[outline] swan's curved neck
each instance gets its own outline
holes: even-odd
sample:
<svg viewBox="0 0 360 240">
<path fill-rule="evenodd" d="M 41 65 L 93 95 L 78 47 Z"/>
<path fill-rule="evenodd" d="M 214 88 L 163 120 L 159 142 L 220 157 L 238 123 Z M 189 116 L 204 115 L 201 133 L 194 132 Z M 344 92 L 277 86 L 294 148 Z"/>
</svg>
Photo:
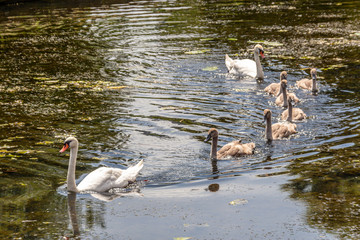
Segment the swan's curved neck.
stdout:
<svg viewBox="0 0 360 240">
<path fill-rule="evenodd" d="M 291 103 L 289 103 L 288 106 L 288 116 L 287 121 L 291 122 L 292 120 L 293 108 Z"/>
<path fill-rule="evenodd" d="M 273 141 L 272 132 L 272 126 L 271 117 L 268 117 L 266 120 L 266 129 L 265 133 L 266 135 L 266 139 L 271 141 L 272 139 Z"/>
<path fill-rule="evenodd" d="M 79 191 L 76 186 L 75 177 L 76 163 L 78 148 L 77 146 L 74 148 L 70 148 L 70 154 L 68 170 L 67 177 L 67 190 L 71 192 L 79 192 Z"/>
<path fill-rule="evenodd" d="M 317 92 L 317 87 L 316 78 L 313 78 L 312 81 L 312 92 Z"/>
<path fill-rule="evenodd" d="M 217 159 L 217 151 L 218 137 L 213 137 L 212 140 L 211 149 L 210 158 L 213 159 Z"/>
<path fill-rule="evenodd" d="M 286 88 L 284 88 L 282 89 L 283 99 L 283 107 L 288 107 L 287 93 Z"/>
<path fill-rule="evenodd" d="M 259 55 L 256 53 L 254 53 L 254 57 L 256 65 L 256 69 L 257 73 L 256 78 L 260 79 L 264 79 L 264 74 L 260 60 Z"/>
</svg>

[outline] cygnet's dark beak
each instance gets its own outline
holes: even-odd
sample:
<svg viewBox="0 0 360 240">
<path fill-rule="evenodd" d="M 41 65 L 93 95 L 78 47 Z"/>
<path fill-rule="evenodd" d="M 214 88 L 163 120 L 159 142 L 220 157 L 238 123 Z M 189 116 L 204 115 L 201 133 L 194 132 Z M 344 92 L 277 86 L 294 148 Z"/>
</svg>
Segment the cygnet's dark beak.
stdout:
<svg viewBox="0 0 360 240">
<path fill-rule="evenodd" d="M 204 141 L 204 142 L 208 142 L 211 138 L 211 136 L 210 133 Z"/>
<path fill-rule="evenodd" d="M 264 116 L 264 118 L 263 122 L 266 122 L 267 118 L 267 114 L 268 114 L 267 112 Z"/>
</svg>

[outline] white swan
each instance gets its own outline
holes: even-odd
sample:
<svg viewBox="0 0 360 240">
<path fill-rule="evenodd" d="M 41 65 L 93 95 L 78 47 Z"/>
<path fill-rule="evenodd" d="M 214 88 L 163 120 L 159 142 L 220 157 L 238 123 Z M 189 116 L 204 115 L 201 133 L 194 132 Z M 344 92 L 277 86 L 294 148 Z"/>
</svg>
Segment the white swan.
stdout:
<svg viewBox="0 0 360 240">
<path fill-rule="evenodd" d="M 215 159 L 219 160 L 224 159 L 228 157 L 239 157 L 245 155 L 249 155 L 254 154 L 255 144 L 256 143 L 249 143 L 243 144 L 242 145 L 241 140 L 236 140 L 225 145 L 218 151 L 217 150 L 218 136 L 219 134 L 217 129 L 213 128 L 212 128 L 208 131 L 208 135 L 205 141 L 206 142 L 212 139 L 211 147 L 211 151 L 210 155 L 211 159 Z"/>
<path fill-rule="evenodd" d="M 143 167 L 143 159 L 137 164 L 125 170 L 123 170 L 116 168 L 101 167 L 88 174 L 80 183 L 77 187 L 76 185 L 75 178 L 76 161 L 78 150 L 78 141 L 75 137 L 70 137 L 65 140 L 63 148 L 60 151 L 61 153 L 70 148 L 70 156 L 67 177 L 67 190 L 71 192 L 82 192 L 86 191 L 101 192 L 106 192 L 114 188 L 122 188 L 126 187 L 130 183 L 135 181 L 138 174 Z"/>
<path fill-rule="evenodd" d="M 315 68 L 313 68 L 312 70 L 311 68 L 310 74 L 312 78 L 313 79 L 308 79 L 306 78 L 296 82 L 296 85 L 300 88 L 301 88 L 305 89 L 310 90 L 314 93 L 318 92 L 316 80 L 317 78 L 317 72 Z"/>
<path fill-rule="evenodd" d="M 232 74 L 236 75 L 249 76 L 253 78 L 263 79 L 264 77 L 264 73 L 261 64 L 259 56 L 260 54 L 264 59 L 264 51 L 262 46 L 258 44 L 257 44 L 254 49 L 254 57 L 255 61 L 253 60 L 248 59 L 236 60 L 231 59 L 226 53 L 225 58 L 225 63 L 229 73 Z"/>
</svg>

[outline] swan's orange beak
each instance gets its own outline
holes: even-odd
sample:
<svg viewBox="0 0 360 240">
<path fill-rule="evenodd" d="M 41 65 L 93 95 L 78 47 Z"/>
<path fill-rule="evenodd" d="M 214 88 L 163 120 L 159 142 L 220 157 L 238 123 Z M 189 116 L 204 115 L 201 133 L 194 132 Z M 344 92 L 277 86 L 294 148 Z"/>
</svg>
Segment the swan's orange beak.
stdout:
<svg viewBox="0 0 360 240">
<path fill-rule="evenodd" d="M 265 58 L 264 52 L 262 51 L 260 51 L 260 54 L 262 58 Z"/>
<path fill-rule="evenodd" d="M 69 144 L 67 143 L 65 143 L 63 147 L 59 152 L 62 153 L 69 148 Z"/>
</svg>

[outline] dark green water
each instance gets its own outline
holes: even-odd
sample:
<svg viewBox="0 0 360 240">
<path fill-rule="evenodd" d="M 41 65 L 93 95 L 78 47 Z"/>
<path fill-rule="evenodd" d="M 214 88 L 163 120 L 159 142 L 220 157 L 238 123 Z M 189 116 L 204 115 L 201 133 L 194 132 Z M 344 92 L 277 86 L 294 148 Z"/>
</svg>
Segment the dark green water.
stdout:
<svg viewBox="0 0 360 240">
<path fill-rule="evenodd" d="M 360 160 L 359 156 L 360 106 L 360 5 L 358 1 L 283 1 L 263 2 L 226 0 L 220 1 L 119 1 L 62 3 L 38 2 L 0 6 L 0 186 L 1 238 L 48 239 L 61 238 L 69 227 L 67 198 L 61 190 L 66 178 L 68 157 L 58 153 L 65 138 L 73 134 L 81 141 L 77 173 L 77 179 L 99 166 L 107 166 L 125 168 L 143 158 L 146 164 L 138 180 L 146 180 L 143 189 L 158 191 L 164 186 L 214 178 L 231 178 L 247 175 L 267 179 L 280 175 L 288 180 L 276 183 L 289 197 L 306 205 L 304 222 L 312 228 L 320 229 L 339 238 L 356 239 L 360 237 Z M 301 100 L 299 105 L 310 118 L 305 122 L 298 124 L 299 133 L 293 138 L 267 145 L 264 140 L 263 109 L 271 108 L 276 121 L 283 109 L 275 106 L 274 99 L 262 91 L 268 84 L 278 81 L 279 72 L 287 70 L 289 85 Z M 219 161 L 216 172 L 208 161 L 210 146 L 203 142 L 210 127 L 219 128 L 221 145 L 240 137 L 244 142 L 253 141 L 257 144 L 256 155 L 236 161 Z M 262 82 L 235 79 L 227 75 L 224 60 L 225 53 L 242 58 L 251 57 L 251 48 L 260 41 L 265 49 L 266 58 L 262 61 L 266 78 Z M 82 201 L 86 213 L 80 215 L 87 223 L 85 232 L 106 225 L 101 213 L 108 206 L 85 197 Z M 315 96 L 294 87 L 295 81 L 308 76 L 310 67 L 318 68 L 320 93 Z"/>
</svg>

